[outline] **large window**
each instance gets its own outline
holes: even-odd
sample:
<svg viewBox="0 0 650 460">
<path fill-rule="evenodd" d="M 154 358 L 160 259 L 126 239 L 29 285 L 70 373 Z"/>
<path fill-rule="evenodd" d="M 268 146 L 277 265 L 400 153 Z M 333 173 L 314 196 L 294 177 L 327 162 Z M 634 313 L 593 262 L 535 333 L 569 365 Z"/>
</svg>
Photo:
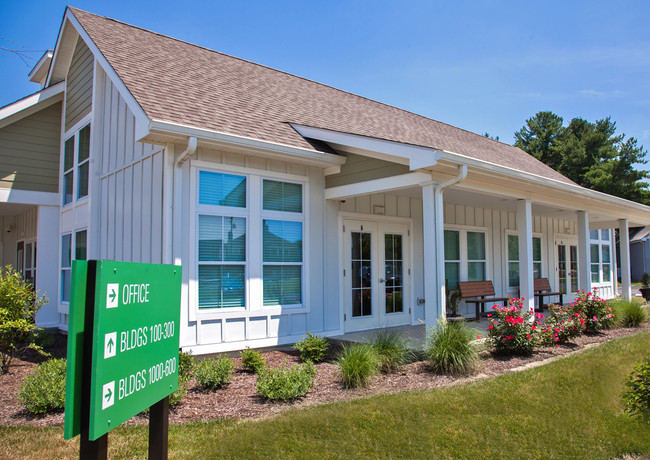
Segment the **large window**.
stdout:
<svg viewBox="0 0 650 460">
<path fill-rule="evenodd" d="M 591 279 L 592 283 L 607 283 L 611 282 L 611 247 L 610 234 L 607 228 L 602 230 L 591 230 L 590 235 L 591 245 L 590 243 L 591 261 Z"/>
<path fill-rule="evenodd" d="M 263 218 L 262 230 L 263 234 L 263 306 L 291 305 L 302 304 L 303 234 L 303 223 L 302 184 L 263 179 Z"/>
<path fill-rule="evenodd" d="M 480 231 L 458 230 L 444 230 L 444 237 L 445 274 L 446 284 L 449 290 L 453 290 L 458 289 L 458 281 L 464 280 L 473 281 L 485 280 L 487 275 L 486 270 L 487 265 L 486 236 L 485 232 Z"/>
<path fill-rule="evenodd" d="M 63 184 L 63 193 L 62 204 L 65 205 L 88 195 L 89 166 L 90 148 L 90 125 L 86 125 L 67 139 L 64 144 Z M 75 190 L 75 182 L 76 184 L 76 193 Z"/>
<path fill-rule="evenodd" d="M 518 235 L 508 234 L 507 236 L 508 278 L 508 288 L 518 288 L 520 283 L 519 270 L 519 256 Z M 542 278 L 542 258 L 541 237 L 533 237 L 532 241 L 533 257 L 533 278 Z"/>
<path fill-rule="evenodd" d="M 246 214 L 237 208 L 246 208 L 246 178 L 243 176 L 199 171 L 199 204 L 203 205 L 198 216 L 198 308 L 222 308 L 245 307 L 246 239 L 247 229 Z"/>
<path fill-rule="evenodd" d="M 269 306 L 298 306 L 303 304 L 303 241 L 304 223 L 303 184 L 269 179 L 257 177 L 206 171 L 199 171 L 198 175 L 197 248 L 198 274 L 198 304 L 200 309 L 248 308 L 247 294 L 254 305 Z M 261 277 L 261 286 L 255 282 L 249 285 L 248 279 Z M 251 209 L 256 209 L 256 215 L 250 215 Z"/>
</svg>

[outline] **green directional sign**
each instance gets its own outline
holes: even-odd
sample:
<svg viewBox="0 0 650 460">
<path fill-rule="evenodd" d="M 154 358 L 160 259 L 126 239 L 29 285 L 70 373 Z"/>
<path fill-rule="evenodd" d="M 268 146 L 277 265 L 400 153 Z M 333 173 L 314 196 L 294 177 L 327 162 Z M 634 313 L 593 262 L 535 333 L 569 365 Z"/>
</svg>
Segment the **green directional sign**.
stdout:
<svg viewBox="0 0 650 460">
<path fill-rule="evenodd" d="M 103 261 L 97 261 L 94 286 L 94 308 L 92 318 L 92 360 L 90 384 L 88 439 L 95 440 L 115 427 L 169 395 L 178 388 L 178 365 L 181 270 L 180 266 Z M 73 427 L 68 429 L 66 422 L 66 436 L 77 434 Z M 89 346 L 88 339 L 90 335 L 86 329 L 84 346 Z M 87 329 L 90 322 L 87 317 L 85 323 Z"/>
</svg>

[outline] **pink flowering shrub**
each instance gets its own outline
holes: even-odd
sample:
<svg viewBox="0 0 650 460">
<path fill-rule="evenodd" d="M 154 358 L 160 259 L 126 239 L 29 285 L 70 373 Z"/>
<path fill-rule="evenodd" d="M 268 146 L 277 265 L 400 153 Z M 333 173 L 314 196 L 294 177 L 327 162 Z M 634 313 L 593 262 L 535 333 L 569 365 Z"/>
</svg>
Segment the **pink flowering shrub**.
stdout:
<svg viewBox="0 0 650 460">
<path fill-rule="evenodd" d="M 544 319 L 544 315 L 537 314 L 537 320 L 541 322 L 537 326 L 540 342 L 545 345 L 557 345 L 565 343 L 576 337 L 580 336 L 585 328 L 585 315 L 575 303 L 566 306 L 556 305 L 549 305 L 550 314 Z"/>
<path fill-rule="evenodd" d="M 604 329 L 611 328 L 615 322 L 615 316 L 612 309 L 608 305 L 607 301 L 597 296 L 594 288 L 594 292 L 578 291 L 578 296 L 572 306 L 578 311 L 585 315 L 585 333 L 594 333 Z"/>
<path fill-rule="evenodd" d="M 488 334 L 488 343 L 495 348 L 498 353 L 522 355 L 531 354 L 536 344 L 536 327 L 532 321 L 532 312 L 523 308 L 523 299 L 510 298 L 507 306 L 497 306 L 493 307 L 494 313 L 489 315 Z"/>
</svg>

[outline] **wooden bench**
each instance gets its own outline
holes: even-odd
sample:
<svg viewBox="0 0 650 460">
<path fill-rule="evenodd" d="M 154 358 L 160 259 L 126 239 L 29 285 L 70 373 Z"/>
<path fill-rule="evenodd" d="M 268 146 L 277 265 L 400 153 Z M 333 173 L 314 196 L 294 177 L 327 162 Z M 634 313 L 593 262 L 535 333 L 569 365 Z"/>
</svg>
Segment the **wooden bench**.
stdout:
<svg viewBox="0 0 650 460">
<path fill-rule="evenodd" d="M 486 280 L 488 281 L 474 281 L 458 282 L 460 293 L 460 297 L 468 304 L 472 303 L 475 304 L 476 314 L 476 319 L 479 320 L 481 313 L 485 314 L 484 307 L 485 303 L 502 303 L 505 307 L 509 299 L 508 297 L 493 297 L 485 298 L 488 296 L 494 296 L 495 293 L 492 281 Z"/>
<path fill-rule="evenodd" d="M 537 299 L 539 299 L 537 311 L 541 312 L 544 307 L 544 297 L 553 296 L 559 296 L 559 304 L 562 305 L 563 303 L 563 293 L 559 292 L 551 292 L 551 287 L 548 278 L 535 278 L 534 281 L 534 294 Z"/>
</svg>

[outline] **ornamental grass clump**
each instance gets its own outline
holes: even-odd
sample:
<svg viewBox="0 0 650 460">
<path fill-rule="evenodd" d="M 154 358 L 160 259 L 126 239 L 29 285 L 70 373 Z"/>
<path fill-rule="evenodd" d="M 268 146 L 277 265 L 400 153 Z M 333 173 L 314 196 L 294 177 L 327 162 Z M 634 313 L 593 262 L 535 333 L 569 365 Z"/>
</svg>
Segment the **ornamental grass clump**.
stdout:
<svg viewBox="0 0 650 460">
<path fill-rule="evenodd" d="M 550 315 L 544 319 L 543 323 L 540 322 L 545 316 L 541 314 L 535 314 L 539 323 L 535 326 L 539 336 L 539 341 L 545 345 L 558 345 L 566 343 L 575 338 L 581 336 L 585 326 L 585 315 L 573 304 L 565 306 L 557 305 L 549 305 Z"/>
<path fill-rule="evenodd" d="M 648 320 L 648 314 L 644 306 L 638 302 L 630 301 L 622 303 L 622 313 L 620 316 L 620 324 L 624 327 L 638 327 Z"/>
<path fill-rule="evenodd" d="M 398 369 L 402 365 L 413 359 L 413 352 L 409 349 L 407 340 L 396 330 L 381 330 L 373 337 L 372 344 L 379 357 L 380 363 L 380 370 L 384 372 L 392 372 Z"/>
<path fill-rule="evenodd" d="M 307 334 L 298 342 L 294 345 L 294 349 L 299 351 L 301 360 L 304 362 L 309 361 L 316 363 L 322 361 L 325 357 L 329 348 L 329 343 L 326 338 L 314 335 L 308 331 Z"/>
<path fill-rule="evenodd" d="M 265 368 L 266 364 L 265 358 L 263 356 L 260 352 L 251 349 L 247 347 L 242 351 L 240 353 L 242 361 L 242 365 L 244 369 L 250 372 L 257 374 Z"/>
<path fill-rule="evenodd" d="M 230 382 L 231 380 L 233 371 L 235 366 L 230 357 L 226 356 L 220 356 L 218 359 L 212 358 L 202 360 L 195 366 L 194 375 L 198 384 L 202 387 L 207 389 L 214 390 Z"/>
<path fill-rule="evenodd" d="M 536 345 L 536 330 L 537 326 L 533 323 L 532 313 L 527 309 L 523 308 L 523 299 L 515 298 L 510 298 L 507 306 L 497 306 L 493 307 L 494 313 L 489 315 L 488 334 L 488 344 L 493 347 L 497 353 L 509 355 L 527 355 L 532 353 Z"/>
<path fill-rule="evenodd" d="M 283 401 L 294 400 L 307 394 L 309 390 L 313 385 L 313 381 L 316 374 L 316 366 L 309 361 L 301 365 L 295 365 L 289 368 L 270 368 L 264 367 L 258 374 L 256 388 L 258 395 L 266 399 L 275 401 L 279 400 Z"/>
<path fill-rule="evenodd" d="M 23 404 L 27 407 L 28 411 L 34 414 L 41 414 L 63 410 L 65 401 L 66 371 L 66 359 L 51 359 L 40 364 L 35 368 L 34 373 L 25 377 L 20 389 L 19 396 Z"/>
<path fill-rule="evenodd" d="M 625 382 L 627 389 L 623 395 L 626 411 L 633 415 L 638 415 L 644 418 L 650 418 L 650 355 L 637 365 L 631 374 L 629 374 Z"/>
<path fill-rule="evenodd" d="M 584 314 L 585 318 L 585 333 L 596 333 L 602 330 L 612 328 L 615 323 L 615 316 L 612 309 L 605 300 L 596 295 L 596 289 L 592 292 L 578 291 L 578 296 L 572 305 L 578 311 Z"/>
<path fill-rule="evenodd" d="M 429 331 L 425 348 L 425 353 L 430 366 L 435 372 L 454 375 L 468 375 L 475 371 L 478 362 L 478 352 L 474 343 L 475 331 L 467 326 L 464 322 L 448 322 L 443 320 L 439 320 L 437 326 Z"/>
<path fill-rule="evenodd" d="M 372 345 L 363 343 L 355 343 L 351 344 L 344 344 L 340 354 L 336 362 L 338 366 L 343 383 L 346 388 L 355 388 L 367 385 L 371 377 L 378 373 L 380 366 L 380 359 L 375 348 Z"/>
</svg>

